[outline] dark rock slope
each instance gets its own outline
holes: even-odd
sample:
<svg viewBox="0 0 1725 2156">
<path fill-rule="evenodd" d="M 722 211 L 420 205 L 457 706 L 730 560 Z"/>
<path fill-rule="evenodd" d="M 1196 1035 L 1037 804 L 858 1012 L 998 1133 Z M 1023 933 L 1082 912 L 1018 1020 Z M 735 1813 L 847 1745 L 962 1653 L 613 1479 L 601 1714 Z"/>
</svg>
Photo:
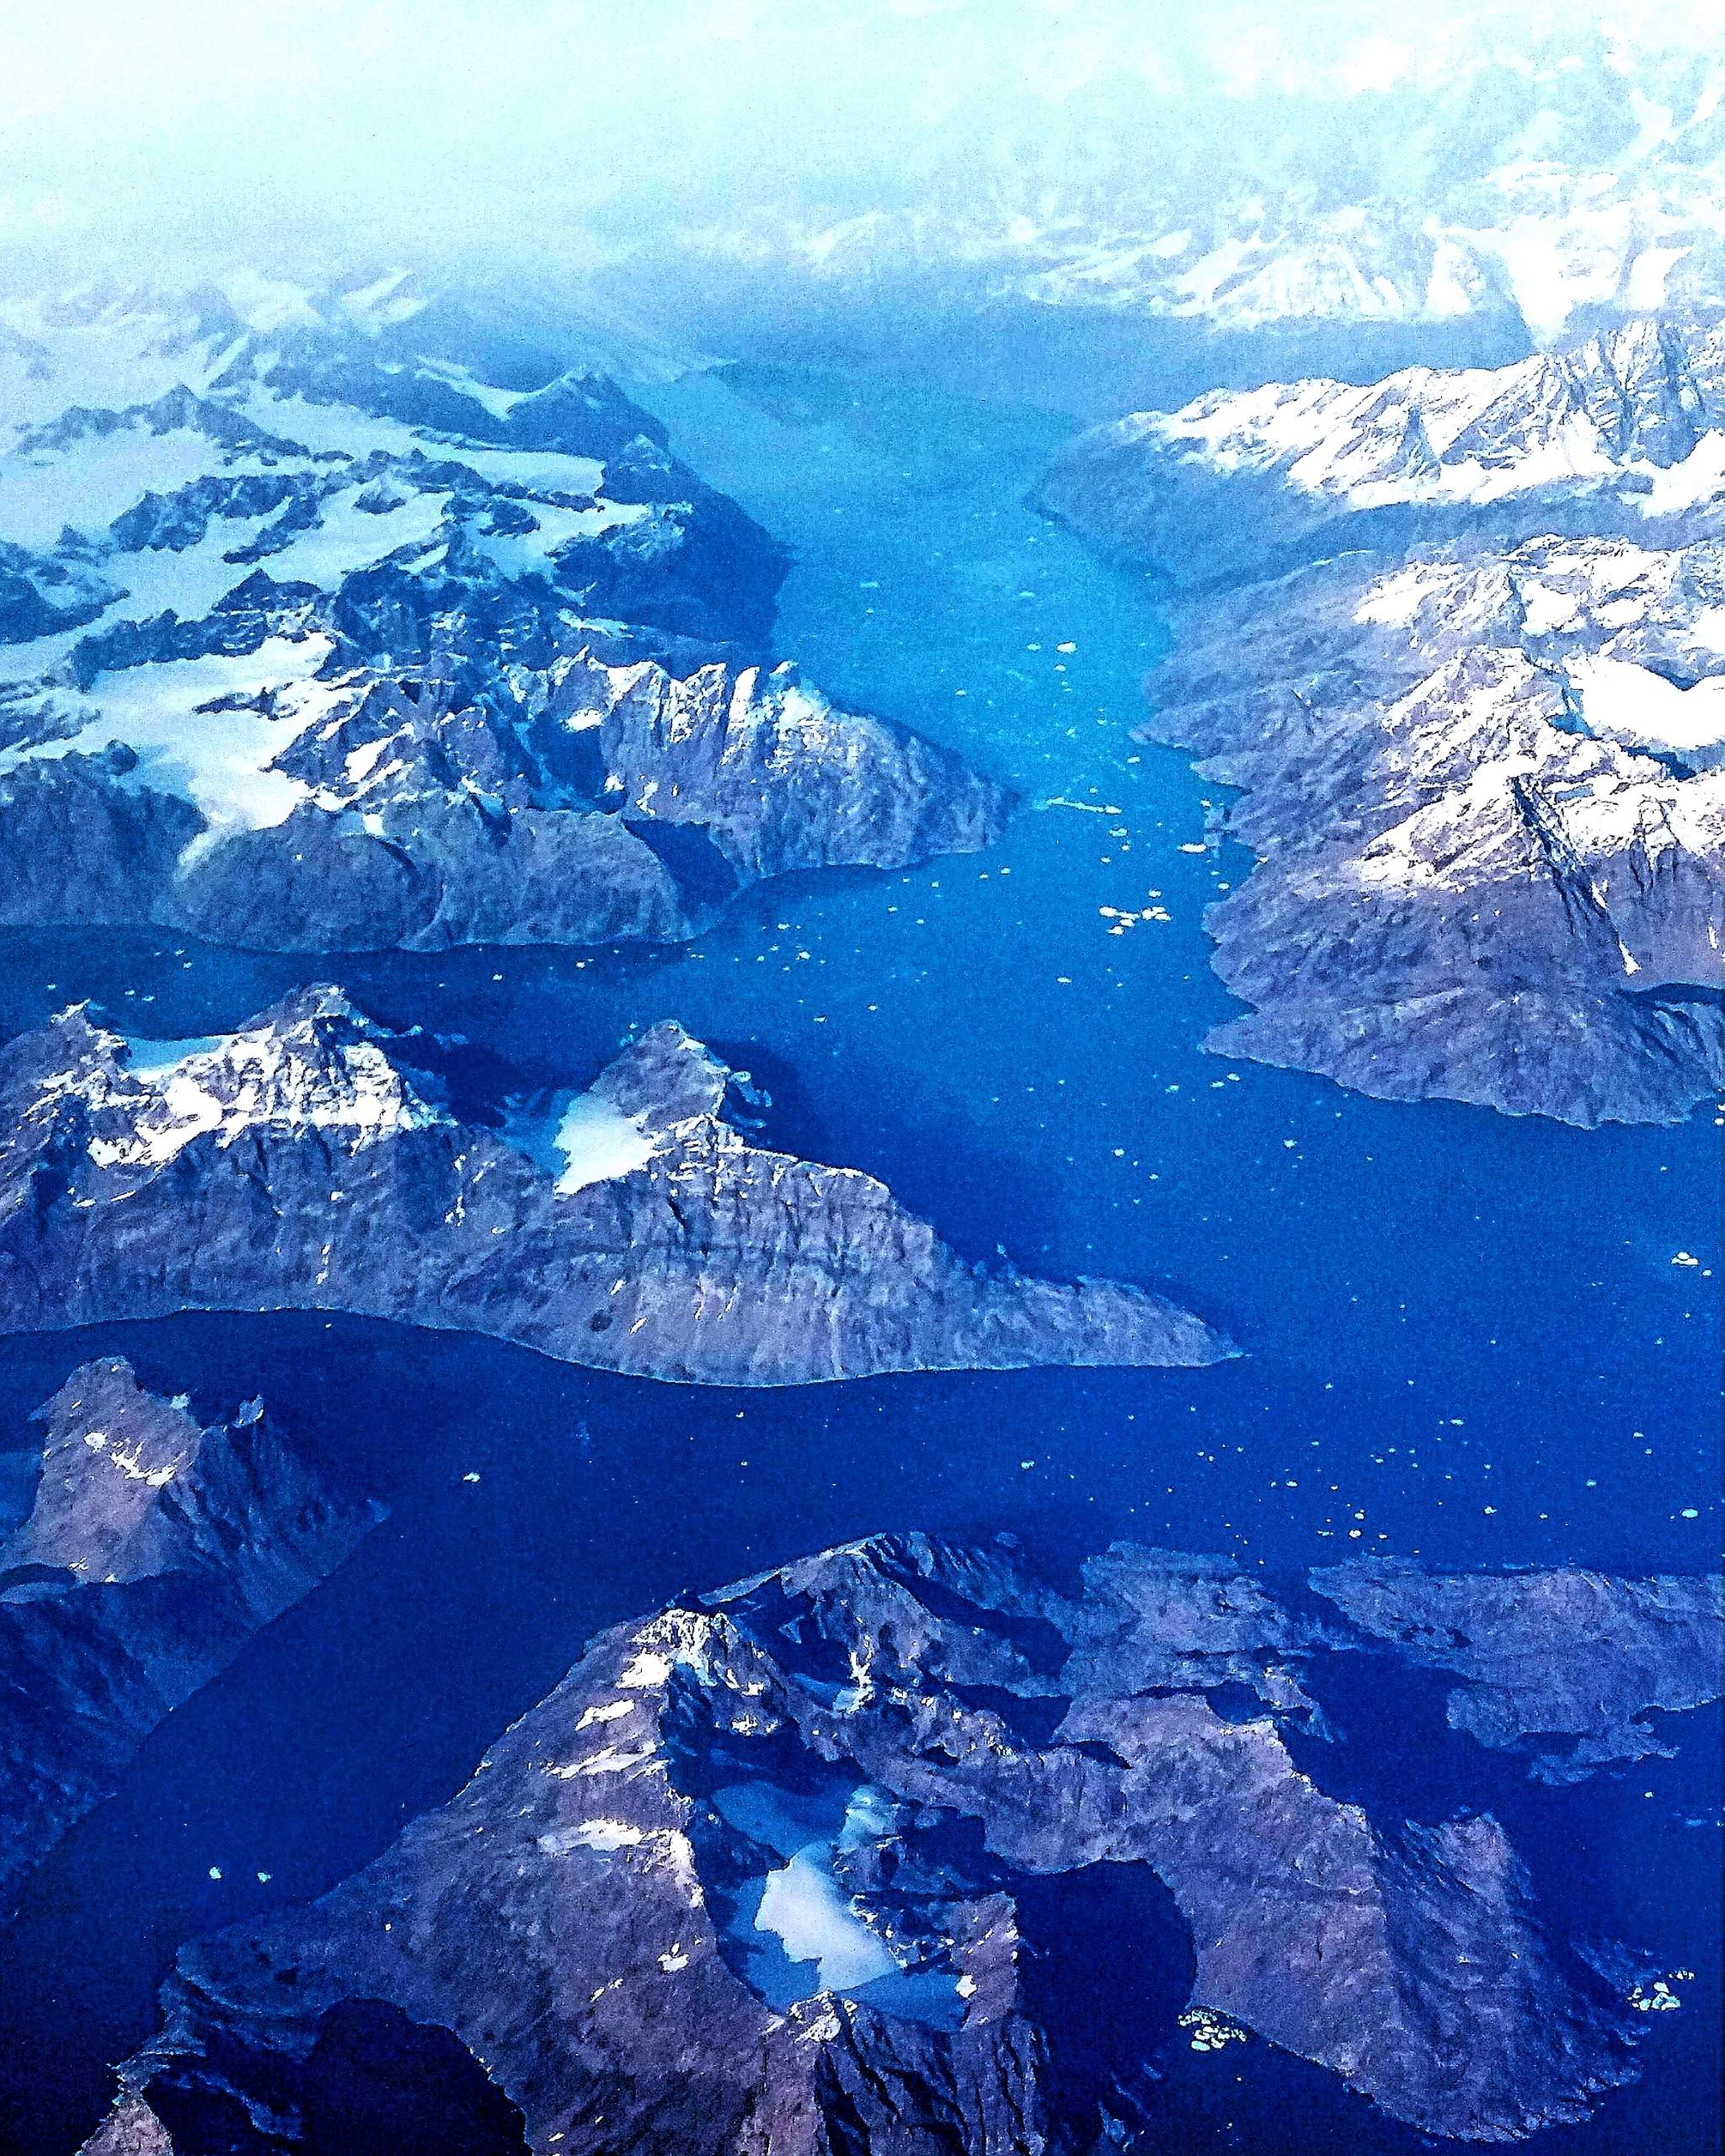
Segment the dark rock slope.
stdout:
<svg viewBox="0 0 1725 2156">
<path fill-rule="evenodd" d="M 1247 791 L 1216 823 L 1259 855 L 1259 869 L 1208 918 L 1219 973 L 1253 1010 L 1212 1037 L 1217 1050 L 1316 1070 L 1386 1097 L 1450 1097 L 1587 1123 L 1679 1119 L 1725 1079 L 1719 1011 L 1725 965 L 1725 344 L 1717 329 L 1643 323 L 1567 355 L 1452 376 L 1415 370 L 1365 391 L 1322 382 L 1213 398 L 1084 437 L 1048 483 L 1050 502 L 1093 536 L 1143 553 L 1189 590 L 1174 602 L 1175 654 L 1153 679 L 1150 735 L 1199 751 L 1203 776 Z"/>
<path fill-rule="evenodd" d="M 125 1764 L 163 1717 L 231 1662 L 250 1637 L 336 1569 L 379 1513 L 336 1500 L 290 1449 L 255 1401 L 227 1424 L 201 1428 L 184 1404 L 141 1390 L 128 1363 L 111 1358 L 83 1364 L 40 1412 L 48 1428 L 33 1513 L 0 1550 L 0 1908 L 5 1908 L 21 1874 L 114 1787 Z"/>
<path fill-rule="evenodd" d="M 1578 1570 L 1513 1575 L 1441 1577 L 1388 1561 L 1314 1572 L 1311 1584 L 1353 1624 L 1415 1667 L 1452 1674 L 1459 1680 L 1447 1700 L 1447 1722 L 1487 1746 L 1529 1755 L 1531 1777 L 1552 1783 L 1583 1780 L 1602 1764 L 1672 1754 L 1648 1717 L 1686 1711 L 1720 1694 L 1721 1597 L 1719 1579 L 1621 1581 Z"/>
<path fill-rule="evenodd" d="M 1074 1593 L 1037 1585 L 1009 1537 L 981 1551 L 905 1537 L 848 1546 L 611 1631 L 490 1750 L 465 1790 L 323 1899 L 189 1945 L 165 1991 L 163 2031 L 122 2069 L 120 2105 L 91 2148 L 250 2156 L 296 2148 L 336 2113 L 407 2127 L 407 2091 L 469 2124 L 476 2151 L 994 2156 L 1138 2144 L 1143 2100 L 1171 2046 L 1225 2053 L 1248 2031 L 1321 2064 L 1425 2134 L 1501 2141 L 1586 2116 L 1605 2090 L 1633 2077 L 1632 2041 L 1648 2025 L 1563 1940 L 1563 1908 L 1540 1897 L 1496 1818 L 1478 1808 L 1425 1824 L 1325 1793 L 1329 1667 L 1363 1663 L 1391 1708 L 1406 1705 L 1412 1674 L 1447 1669 L 1463 1699 L 1490 1698 L 1494 1744 L 1574 1678 L 1570 1733 L 1611 1732 L 1638 1708 L 1718 1696 L 1720 1583 L 1554 1574 L 1454 1580 L 1364 1565 L 1331 1571 L 1284 1599 L 1225 1561 L 1120 1546 L 1085 1566 Z"/>
<path fill-rule="evenodd" d="M 788 870 L 838 863 L 886 867 L 992 842 L 1009 798 L 948 754 L 878 719 L 837 712 L 791 667 L 759 668 L 785 557 L 762 531 L 670 456 L 660 426 L 605 380 L 579 372 L 508 391 L 435 359 L 381 360 L 358 334 L 231 348 L 200 380 L 121 407 L 75 405 L 0 452 L 0 923 L 160 922 L 251 947 L 314 951 L 688 937 L 744 884 Z"/>
<path fill-rule="evenodd" d="M 672 1022 L 655 1027 L 580 1094 L 506 1096 L 475 1057 L 418 1034 L 391 1035 L 326 987 L 300 991 L 233 1034 L 204 1043 L 130 1043 L 77 1007 L 0 1055 L 0 1330 L 29 1330 L 194 1309 L 321 1308 L 493 1334 L 568 1361 L 694 1383 L 783 1384 L 925 1369 L 1209 1363 L 1229 1351 L 1209 1326 L 1154 1294 L 1102 1280 L 1063 1285 L 964 1264 L 869 1175 L 807 1162 L 750 1142 L 749 1086 Z"/>
</svg>

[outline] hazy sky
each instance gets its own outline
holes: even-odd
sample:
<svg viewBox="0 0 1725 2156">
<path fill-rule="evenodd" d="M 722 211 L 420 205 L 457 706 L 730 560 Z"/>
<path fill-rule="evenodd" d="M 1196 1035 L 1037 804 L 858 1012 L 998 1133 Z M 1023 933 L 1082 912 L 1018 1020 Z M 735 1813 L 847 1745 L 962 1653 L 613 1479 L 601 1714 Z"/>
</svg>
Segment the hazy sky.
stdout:
<svg viewBox="0 0 1725 2156">
<path fill-rule="evenodd" d="M 1060 185 L 1146 158 L 1193 132 L 1195 109 L 1220 96 L 1258 141 L 1300 101 L 1334 112 L 1474 68 L 1504 29 L 1520 43 L 1536 19 L 1584 44 L 1588 8 L 1448 5 L 1439 11 L 1355 4 L 1149 4 L 1144 0 L 0 0 L 0 245 L 12 265 L 174 268 L 243 256 L 277 269 L 478 248 L 537 252 L 577 264 L 622 235 L 740 217 L 763 201 L 846 210 L 903 204 L 962 174 L 1039 169 Z M 1635 35 L 1718 38 L 1722 9 L 1710 5 L 1610 10 Z"/>
</svg>

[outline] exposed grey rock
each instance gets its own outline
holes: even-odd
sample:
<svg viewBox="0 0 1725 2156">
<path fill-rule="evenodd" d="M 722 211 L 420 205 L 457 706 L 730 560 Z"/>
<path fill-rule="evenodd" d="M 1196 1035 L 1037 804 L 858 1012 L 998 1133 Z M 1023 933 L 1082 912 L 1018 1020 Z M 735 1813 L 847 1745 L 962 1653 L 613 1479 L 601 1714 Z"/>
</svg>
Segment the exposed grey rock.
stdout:
<svg viewBox="0 0 1725 2156">
<path fill-rule="evenodd" d="M 838 712 L 784 664 L 771 672 L 714 663 L 678 680 L 650 660 L 622 668 L 600 663 L 584 648 L 543 670 L 514 670 L 500 716 L 359 668 L 318 695 L 318 713 L 271 763 L 302 796 L 284 821 L 184 850 L 145 904 L 155 919 L 251 947 L 318 951 L 686 938 L 710 924 L 735 893 L 766 876 L 836 864 L 885 867 L 991 845 L 1005 827 L 1011 798 L 946 751 L 875 718 Z M 54 765 L 22 768 L 11 783 L 21 803 L 29 768 L 49 785 Z M 130 773 L 109 789 L 125 798 Z"/>
<path fill-rule="evenodd" d="M 17 1331 L 198 1309 L 326 1308 L 509 1338 L 563 1360 L 689 1382 L 779 1385 L 921 1369 L 1210 1363 L 1230 1351 L 1208 1325 L 1157 1294 L 1105 1280 L 1061 1284 L 964 1264 L 869 1175 L 807 1162 L 752 1143 L 726 1111 L 735 1075 L 672 1022 L 654 1027 L 581 1095 L 467 1101 L 462 1056 L 420 1034 L 393 1035 L 365 1018 L 334 988 L 302 990 L 234 1034 L 211 1042 L 131 1045 L 77 1008 L 8 1046 L 0 1065 L 0 1329 Z"/>
<path fill-rule="evenodd" d="M 1710 624 L 1725 581 L 1725 547 L 1712 541 L 1655 551 L 1624 540 L 1550 540 L 1500 552 L 1460 543 L 1393 563 L 1357 555 L 1184 610 L 1149 729 L 1202 751 L 1204 776 L 1248 789 L 1223 822 L 1261 857 L 1250 880 L 1206 915 L 1218 972 L 1254 1010 L 1211 1036 L 1215 1049 L 1321 1070 L 1367 1091 L 1397 1098 L 1439 1094 L 1579 1122 L 1677 1120 L 1725 1076 L 1718 1006 L 1725 911 L 1725 684 Z"/>
<path fill-rule="evenodd" d="M 1258 870 L 1207 917 L 1218 973 L 1253 1010 L 1210 1037 L 1215 1050 L 1316 1070 L 1386 1097 L 1445 1096 L 1578 1122 L 1678 1120 L 1725 1079 L 1718 999 L 1725 980 L 1725 545 L 1716 536 L 1724 483 L 1721 335 L 1673 326 L 1626 330 L 1577 355 L 1485 374 L 1394 378 L 1371 393 L 1311 383 L 1194 407 L 1137 438 L 1153 474 L 1093 445 L 1120 497 L 1143 508 L 1142 540 L 1188 583 L 1344 545 L 1348 550 L 1268 581 L 1178 601 L 1174 654 L 1153 679 L 1151 735 L 1197 750 L 1203 776 L 1247 791 L 1215 821 L 1259 855 Z M 1422 399 L 1427 436 L 1441 409 L 1444 471 L 1398 470 L 1388 444 Z M 1365 549 L 1439 531 L 1465 534 L 1400 555 Z M 1116 536 L 1107 490 L 1090 529 Z M 1079 516 L 1081 458 L 1064 474 Z"/>
<path fill-rule="evenodd" d="M 1384 1562 L 1315 1572 L 1311 1582 L 1360 1630 L 1394 1644 L 1413 1664 L 1454 1672 L 1462 1680 L 1449 1699 L 1449 1721 L 1487 1746 L 1530 1750 L 1534 1777 L 1555 1783 L 1583 1779 L 1602 1764 L 1673 1753 L 1645 1718 L 1652 1711 L 1675 1714 L 1721 1696 L 1722 1581 L 1672 1577 L 1626 1582 L 1583 1571 L 1435 1577 L 1402 1565 Z"/>
<path fill-rule="evenodd" d="M 0 542 L 0 643 L 19 643 L 63 632 L 99 616 L 120 594 L 81 563 L 58 562 L 6 542 Z"/>
<path fill-rule="evenodd" d="M 84 1364 L 40 1412 L 48 1430 L 33 1513 L 0 1550 L 0 1902 L 71 1825 L 111 1792 L 124 1766 L 160 1721 L 236 1657 L 248 1639 L 339 1566 L 380 1513 L 335 1499 L 293 1454 L 254 1401 L 227 1424 L 200 1428 L 185 1406 L 143 1391 L 123 1358 Z"/>
<path fill-rule="evenodd" d="M 852 1545 L 603 1634 L 558 1687 L 495 1743 L 464 1790 L 323 1899 L 189 1945 L 164 1992 L 163 2031 L 123 2068 L 118 2121 L 136 2136 L 155 2117 L 179 2156 L 280 2149 L 328 2096 L 329 2031 L 355 2009 L 451 2033 L 467 2054 L 447 2083 L 514 2107 L 488 2149 L 862 2152 L 980 2156 L 1138 2144 L 1146 2084 L 1169 2045 L 1224 2047 L 1245 2030 L 1320 2063 L 1423 2132 L 1496 2142 L 1586 2117 L 1603 2093 L 1633 2076 L 1634 2013 L 1562 1940 L 1562 1911 L 1539 1903 L 1502 1827 L 1485 1811 L 1433 1824 L 1370 1817 L 1295 1765 L 1283 1731 L 1310 1722 L 1297 1703 L 1231 1721 L 1218 1710 L 1232 1670 L 1255 1662 L 1265 1692 L 1291 1688 L 1327 1653 L 1378 1654 L 1387 1688 L 1404 1665 L 1379 1636 L 1283 1603 L 1225 1561 L 1120 1546 L 1085 1568 L 1076 1593 L 1037 1583 L 1010 1540 L 976 1550 L 911 1536 Z M 1325 1594 L 1439 1636 L 1464 1583 L 1349 1567 L 1322 1576 Z M 1474 1583 L 1500 1632 L 1525 1590 L 1527 1637 L 1562 1624 L 1569 1591 L 1539 1574 Z M 1601 1582 L 1591 1654 L 1611 1684 L 1612 1618 L 1699 1584 Z M 1130 1913 L 1135 1961 L 1128 1986 L 1093 1967 L 1082 1931 L 1104 1908 Z M 1671 1630 L 1675 1689 L 1695 1692 L 1697 1646 L 1717 1671 L 1717 1641 Z M 373 2020 L 379 2088 L 401 2028 Z"/>
<path fill-rule="evenodd" d="M 608 788 L 622 792 L 626 819 L 702 832 L 741 883 L 793 870 L 846 865 L 899 867 L 938 853 L 976 851 L 995 842 L 1004 828 L 1010 797 L 969 772 L 953 752 L 879 720 L 838 712 L 788 663 L 769 674 L 710 666 L 680 682 L 651 664 L 625 672 L 588 665 L 589 708 L 602 711 L 601 744 Z"/>
<path fill-rule="evenodd" d="M 142 2100 L 129 2099 L 118 2105 L 85 2146 L 90 2156 L 174 2156 L 174 2143 L 158 2116 Z"/>
<path fill-rule="evenodd" d="M 202 829 L 202 819 L 189 802 L 124 784 L 130 751 L 115 755 L 72 753 L 0 778 L 0 904 L 8 925 L 146 921 L 175 876 L 178 859 Z"/>
</svg>

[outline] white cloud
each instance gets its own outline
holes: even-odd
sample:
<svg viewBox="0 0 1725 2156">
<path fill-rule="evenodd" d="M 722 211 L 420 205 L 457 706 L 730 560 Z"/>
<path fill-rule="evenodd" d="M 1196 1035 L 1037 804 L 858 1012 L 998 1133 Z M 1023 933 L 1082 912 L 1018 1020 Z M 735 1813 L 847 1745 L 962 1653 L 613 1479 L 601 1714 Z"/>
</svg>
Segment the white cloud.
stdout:
<svg viewBox="0 0 1725 2156">
<path fill-rule="evenodd" d="M 109 263 L 170 278 L 180 266 L 251 261 L 268 277 L 357 263 L 525 253 L 574 268 L 654 232 L 789 212 L 825 225 L 961 195 L 1040 217 L 1060 203 L 1155 199 L 1182 185 L 1274 189 L 1290 179 L 1316 190 L 1370 184 L 1403 159 L 1416 179 L 1435 155 L 1420 86 L 1439 72 L 1453 91 L 1502 60 L 1494 98 L 1546 30 L 1579 52 L 1601 19 L 1583 7 L 1444 0 L 1423 13 L 1417 45 L 1370 0 L 85 0 L 68 9 L 13 8 L 0 40 L 0 127 L 7 144 L 0 247 L 15 275 L 45 255 L 87 269 Z M 1696 21 L 1725 11 L 1711 0 L 1700 8 L 1614 11 L 1610 35 L 1626 52 L 1683 36 L 1706 50 Z M 1400 99 L 1377 140 L 1360 134 L 1359 99 Z"/>
</svg>

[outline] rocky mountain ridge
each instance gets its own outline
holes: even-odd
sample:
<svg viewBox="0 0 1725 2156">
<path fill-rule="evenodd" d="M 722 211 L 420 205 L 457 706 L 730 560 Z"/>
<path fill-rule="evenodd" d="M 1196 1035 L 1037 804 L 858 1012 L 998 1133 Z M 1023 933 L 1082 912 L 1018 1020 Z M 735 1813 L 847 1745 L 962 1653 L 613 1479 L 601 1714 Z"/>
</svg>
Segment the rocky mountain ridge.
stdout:
<svg viewBox="0 0 1725 2156">
<path fill-rule="evenodd" d="M 985 1549 L 885 1535 L 829 1552 L 602 1634 L 560 1686 L 494 1744 L 466 1789 L 324 1898 L 190 1945 L 165 1990 L 163 2031 L 122 2069 L 119 2105 L 89 2148 L 258 2156 L 316 2132 L 334 2101 L 399 2131 L 409 2085 L 467 2124 L 478 2149 L 820 2150 L 1009 2152 L 1155 2145 L 1146 2107 L 1169 2047 L 1222 2052 L 1253 2035 L 1318 2063 L 1425 2134 L 1498 2142 L 1580 2119 L 1634 2073 L 1637 2020 L 1618 1985 L 1565 1943 L 1562 1903 L 1540 1892 L 1489 1809 L 1407 1816 L 1393 1792 L 1364 1805 L 1325 1794 L 1325 1756 L 1347 1744 L 1325 1705 L 1333 1663 L 1369 1657 L 1388 1693 L 1423 1670 L 1450 1675 L 1450 1722 L 1490 1747 L 1525 1744 L 1572 1776 L 1637 1752 L 1639 1710 L 1687 1709 L 1720 1693 L 1720 1582 L 1612 1580 L 1583 1572 L 1434 1577 L 1409 1565 L 1343 1565 L 1282 1596 L 1227 1561 L 1119 1545 L 1064 1589 L 1038 1582 L 1010 1536 Z M 1090 1935 L 1132 1940 L 1130 1987 L 1082 1967 Z"/>
<path fill-rule="evenodd" d="M 1202 775 L 1246 790 L 1216 820 L 1259 856 L 1257 871 L 1207 918 L 1218 972 L 1254 1009 L 1212 1037 L 1218 1050 L 1313 1070 L 1390 1098 L 1441 1095 L 1583 1123 L 1679 1119 L 1725 1079 L 1719 1009 L 1725 916 L 1725 344 L 1717 327 L 1662 322 L 1495 374 L 1394 376 L 1370 392 L 1308 382 L 1144 417 L 1080 439 L 1049 477 L 1049 504 L 1097 539 L 1168 568 L 1177 582 L 1174 652 L 1152 680 L 1149 734 L 1199 751 Z"/>
<path fill-rule="evenodd" d="M 388 337 L 390 325 L 273 331 L 147 312 L 87 321 L 6 382 L 15 414 L 40 407 L 35 375 L 174 385 L 125 404 L 73 403 L 47 421 L 17 419 L 0 462 L 0 921 L 22 925 L 155 921 L 220 942 L 296 951 L 686 937 L 710 922 L 734 891 L 761 877 L 823 864 L 889 866 L 993 842 L 1011 800 L 948 753 L 883 721 L 836 711 L 791 667 L 759 666 L 786 558 L 767 534 L 669 455 L 663 429 L 606 379 L 516 355 L 531 387 L 503 387 Z"/>
<path fill-rule="evenodd" d="M 1267 575 L 1343 547 L 1386 552 L 1478 531 L 1502 541 L 1549 533 L 1634 535 L 1653 543 L 1717 533 L 1725 504 L 1725 328 L 1714 315 L 1648 317 L 1575 346 L 1494 369 L 1409 368 L 1365 386 L 1321 379 L 1207 393 L 1174 414 L 1140 413 L 1080 435 L 1060 455 L 1042 487 L 1044 505 L 1123 553 L 1152 563 L 1181 590 Z"/>
<path fill-rule="evenodd" d="M 1069 1364 L 1204 1364 L 1231 1351 L 1204 1321 L 1149 1291 L 1098 1279 L 1065 1285 L 964 1264 L 869 1175 L 804 1161 L 753 1142 L 750 1086 L 672 1022 L 653 1027 L 583 1091 L 523 1095 L 472 1052 L 419 1033 L 391 1034 L 328 986 L 298 991 L 233 1034 L 200 1042 L 130 1043 L 78 1006 L 0 1054 L 0 1329 L 40 1329 L 194 1309 L 327 1308 L 511 1339 L 560 1359 L 690 1383 L 793 1384 L 898 1370 Z"/>
</svg>

